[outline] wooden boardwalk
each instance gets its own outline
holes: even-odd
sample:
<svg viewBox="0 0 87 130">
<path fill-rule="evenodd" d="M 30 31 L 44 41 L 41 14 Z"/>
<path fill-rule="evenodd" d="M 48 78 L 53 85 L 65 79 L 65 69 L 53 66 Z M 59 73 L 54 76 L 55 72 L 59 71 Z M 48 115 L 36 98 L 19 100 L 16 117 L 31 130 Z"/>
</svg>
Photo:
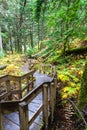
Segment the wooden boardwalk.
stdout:
<svg viewBox="0 0 87 130">
<path fill-rule="evenodd" d="M 28 117 L 31 122 L 32 118 L 34 119 L 33 123 L 30 124 L 29 130 L 40 130 L 43 125 L 43 111 L 42 111 L 43 109 L 41 108 L 44 108 L 43 105 L 43 94 L 41 90 L 42 90 L 42 87 L 41 86 L 45 83 L 51 83 L 53 81 L 53 77 L 52 76 L 50 77 L 45 74 L 42 74 L 38 72 L 36 72 L 32 75 L 36 78 L 36 81 L 34 81 L 34 88 L 36 89 L 36 93 L 35 93 L 36 96 L 34 96 L 33 100 L 29 99 L 32 101 L 28 101 L 28 98 L 25 98 L 27 103 L 27 101 L 29 102 L 28 105 Z M 17 111 L 15 112 L 11 112 L 8 114 L 4 114 L 2 118 L 3 118 L 3 126 L 4 130 L 20 130 L 20 118 L 19 114 L 20 115 L 19 111 Z M 48 108 L 48 111 L 50 112 L 46 112 L 47 114 L 48 115 L 49 115 L 51 111 L 49 111 L 50 110 L 49 105 L 45 108 Z M 50 91 L 48 91 L 48 95 L 45 95 L 49 98 L 50 96 Z M 38 88 L 40 88 L 40 91 L 38 92 L 37 89 Z M 31 96 L 29 95 L 34 93 L 30 92 L 28 92 L 31 93 L 27 95 Z M 55 108 L 51 108 L 53 112 L 54 109 Z M 37 110 L 39 114 L 40 115 L 36 114 L 37 112 Z M 55 99 L 50 98 L 52 99 L 49 100 L 53 100 L 51 102 Z M 35 119 L 35 116 L 34 118 L 35 114 L 37 115 Z M 48 120 L 48 116 L 47 119 L 45 116 L 46 120 Z M 52 91 L 51 93 L 51 98 L 52 96 Z M 45 99 L 46 101 L 49 99 Z M 8 109 L 9 111 L 10 109 L 10 108 Z M 38 94 L 36 94 L 37 93 L 39 94 L 37 95 Z M 9 106 L 11 107 L 11 105 Z M 18 108 L 16 109 L 18 110 Z M 27 130 L 27 128 L 25 129 Z M 25 130 L 24 128 L 23 130 Z M 3 104 L 2 105 L 3 107 Z M 21 117 L 22 119 L 22 116 Z"/>
<path fill-rule="evenodd" d="M 4 130 L 19 130 L 20 128 L 19 116 L 18 112 L 13 112 L 15 113 L 11 113 L 4 116 L 3 119 Z M 35 113 L 42 103 L 41 101 L 42 95 L 41 93 L 28 105 L 29 111 L 28 110 L 29 116 L 29 120 L 33 117 L 34 113 Z M 42 113 L 40 113 L 40 114 L 35 120 L 30 127 L 30 130 L 40 130 L 42 123 Z"/>
</svg>

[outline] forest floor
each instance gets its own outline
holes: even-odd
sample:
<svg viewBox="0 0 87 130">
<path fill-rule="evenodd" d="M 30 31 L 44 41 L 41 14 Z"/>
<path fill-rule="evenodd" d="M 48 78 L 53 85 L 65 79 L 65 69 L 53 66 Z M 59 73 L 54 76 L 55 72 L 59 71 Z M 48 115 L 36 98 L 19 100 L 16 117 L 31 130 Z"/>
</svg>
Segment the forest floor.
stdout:
<svg viewBox="0 0 87 130">
<path fill-rule="evenodd" d="M 56 64 L 57 71 L 58 75 L 58 83 L 56 97 L 55 111 L 54 116 L 54 120 L 52 124 L 50 125 L 49 126 L 49 130 L 87 130 L 87 126 L 85 124 L 83 120 L 85 119 L 86 123 L 87 121 L 87 114 L 80 111 L 81 113 L 81 115 L 79 114 L 78 104 L 78 100 L 79 92 L 81 84 L 81 78 L 83 73 L 85 62 L 87 58 L 87 56 L 84 57 L 83 55 L 79 55 L 77 56 L 69 56 L 64 59 L 63 58 L 59 59 L 57 63 Z M 84 119 L 81 118 L 82 115 Z M 74 103 L 74 107 L 73 105 Z"/>
<path fill-rule="evenodd" d="M 78 112 L 74 109 L 72 105 L 68 100 L 63 101 L 62 102 L 61 97 L 59 93 L 59 89 L 57 87 L 57 91 L 56 102 L 55 107 L 54 120 L 51 125 L 49 122 L 49 130 L 87 130 L 85 126 L 83 121 L 78 114 Z M 74 103 L 77 102 L 77 99 L 72 99 L 72 100 Z M 87 122 L 87 117 L 85 119 Z"/>
</svg>

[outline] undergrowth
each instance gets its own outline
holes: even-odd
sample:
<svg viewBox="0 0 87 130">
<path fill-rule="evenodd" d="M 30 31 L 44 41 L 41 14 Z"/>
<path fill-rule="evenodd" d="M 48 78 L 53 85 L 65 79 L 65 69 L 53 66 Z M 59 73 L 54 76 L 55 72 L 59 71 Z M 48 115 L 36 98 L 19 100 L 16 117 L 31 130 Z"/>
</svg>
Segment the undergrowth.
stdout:
<svg viewBox="0 0 87 130">
<path fill-rule="evenodd" d="M 81 77 L 83 73 L 84 67 L 87 57 L 82 56 L 84 55 L 73 56 L 69 55 L 71 56 L 65 56 L 67 57 L 57 55 L 57 53 L 55 53 L 55 55 L 48 59 L 48 62 L 55 64 L 56 66 L 58 76 L 57 77 L 59 82 L 63 83 L 62 84 L 61 94 L 63 99 L 65 99 L 69 97 L 70 99 L 70 97 L 74 97 L 78 98 L 78 96 L 81 84 Z"/>
</svg>

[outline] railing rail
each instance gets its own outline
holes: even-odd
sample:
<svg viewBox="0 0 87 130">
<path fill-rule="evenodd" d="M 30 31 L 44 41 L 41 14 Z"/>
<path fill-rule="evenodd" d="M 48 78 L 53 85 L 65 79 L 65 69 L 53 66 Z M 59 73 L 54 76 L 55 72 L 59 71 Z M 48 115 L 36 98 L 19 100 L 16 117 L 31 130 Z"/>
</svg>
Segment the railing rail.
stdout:
<svg viewBox="0 0 87 130">
<path fill-rule="evenodd" d="M 45 74 L 49 76 L 54 78 L 54 77 L 56 74 L 56 67 L 50 64 L 45 64 L 41 63 L 38 69 L 40 73 Z"/>
<path fill-rule="evenodd" d="M 17 101 L 17 98 L 20 99 L 23 97 L 25 91 L 27 92 L 25 94 L 29 92 L 29 90 L 33 88 L 34 87 L 34 83 L 35 79 L 33 76 L 33 75 L 35 71 L 36 70 L 33 70 L 29 72 L 30 73 L 25 74 L 22 76 L 18 76 L 6 75 L 2 77 L 0 77 L 0 89 L 2 89 L 3 89 L 3 85 L 4 83 L 4 92 L 1 90 L 2 93 L 0 95 L 0 101 L 5 100 L 11 100 L 12 99 L 12 95 L 14 96 L 18 95 L 17 94 L 20 96 L 16 97 L 16 99 Z M 24 84 L 23 88 L 22 85 L 23 84 Z M 22 80 L 26 80 L 24 81 Z M 21 82 L 23 81 L 23 83 Z M 16 95 L 14 95 L 15 93 Z M 24 83 L 25 82 L 25 85 Z"/>
</svg>

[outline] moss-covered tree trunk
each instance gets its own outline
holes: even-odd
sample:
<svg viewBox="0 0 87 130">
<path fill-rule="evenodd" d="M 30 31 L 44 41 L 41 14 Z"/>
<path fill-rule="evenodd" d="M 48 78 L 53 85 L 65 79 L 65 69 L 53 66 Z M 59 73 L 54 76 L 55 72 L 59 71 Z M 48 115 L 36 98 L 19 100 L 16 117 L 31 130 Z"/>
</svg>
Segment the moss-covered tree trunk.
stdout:
<svg viewBox="0 0 87 130">
<path fill-rule="evenodd" d="M 80 109 L 84 109 L 87 104 L 87 62 L 86 62 L 83 74 L 81 82 L 81 86 L 80 90 L 79 97 L 78 105 Z"/>
</svg>

